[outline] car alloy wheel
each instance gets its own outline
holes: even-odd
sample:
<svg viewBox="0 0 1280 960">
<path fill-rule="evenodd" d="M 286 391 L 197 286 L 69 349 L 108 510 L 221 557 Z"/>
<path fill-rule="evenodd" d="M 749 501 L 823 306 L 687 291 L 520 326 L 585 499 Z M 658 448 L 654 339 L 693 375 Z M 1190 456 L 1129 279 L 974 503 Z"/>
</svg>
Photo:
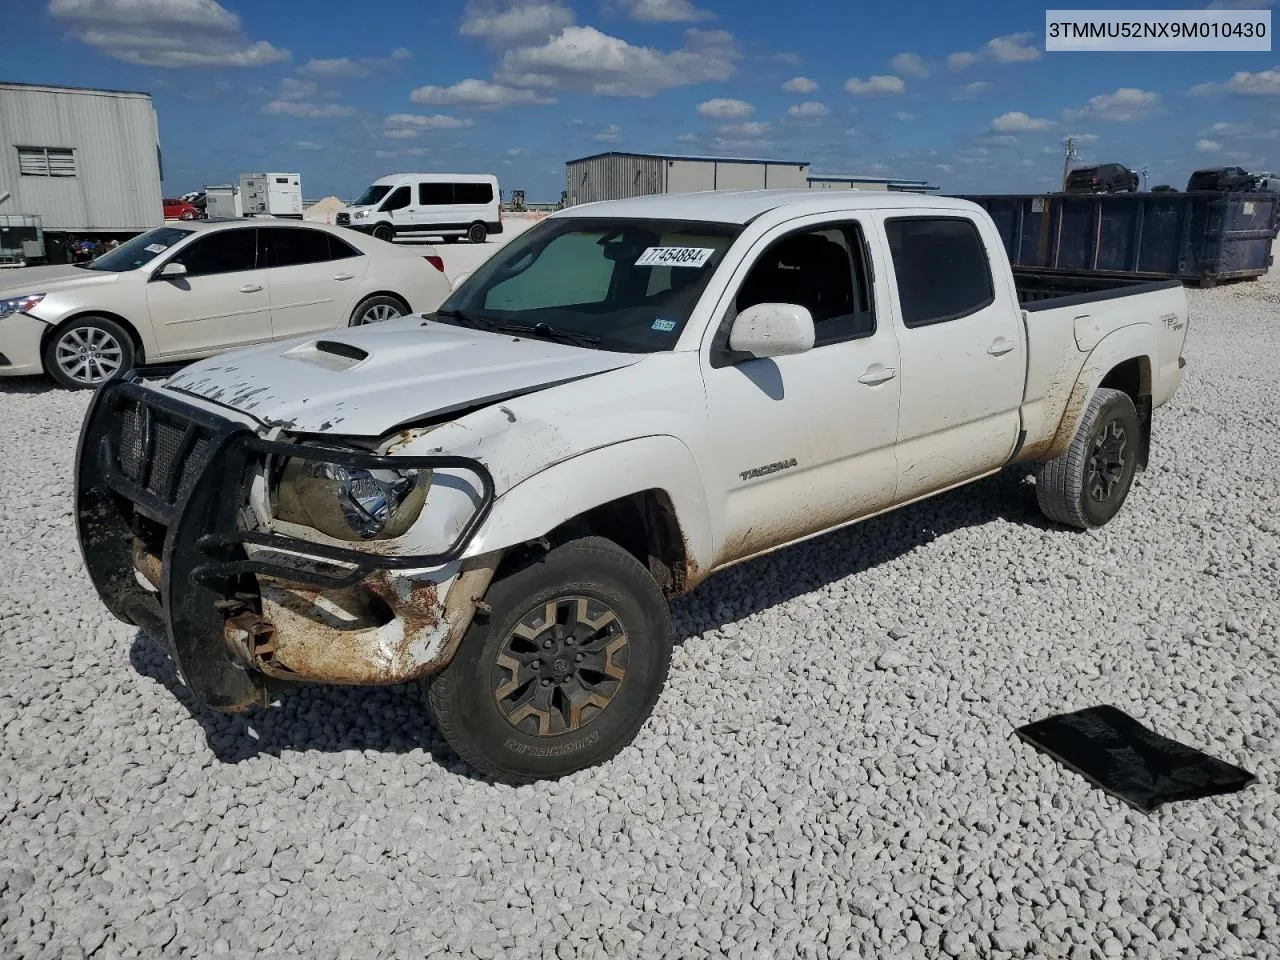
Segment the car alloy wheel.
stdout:
<svg viewBox="0 0 1280 960">
<path fill-rule="evenodd" d="M 58 339 L 55 351 L 55 360 L 62 373 L 70 380 L 82 385 L 96 385 L 111 379 L 120 371 L 124 354 L 122 346 L 113 334 L 103 329 L 89 326 L 71 328 Z"/>
</svg>

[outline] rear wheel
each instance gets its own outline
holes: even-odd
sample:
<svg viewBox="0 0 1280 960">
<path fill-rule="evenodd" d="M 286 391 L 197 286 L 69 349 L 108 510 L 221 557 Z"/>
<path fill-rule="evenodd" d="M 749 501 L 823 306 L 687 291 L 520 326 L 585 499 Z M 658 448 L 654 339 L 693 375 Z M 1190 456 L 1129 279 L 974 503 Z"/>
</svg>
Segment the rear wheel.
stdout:
<svg viewBox="0 0 1280 960">
<path fill-rule="evenodd" d="M 372 229 L 372 235 L 374 238 L 388 242 L 393 242 L 394 234 L 389 224 L 379 224 Z"/>
<path fill-rule="evenodd" d="M 46 372 L 60 385 L 69 389 L 88 389 L 118 378 L 134 367 L 135 358 L 134 343 L 128 332 L 116 322 L 106 317 L 91 316 L 79 319 L 54 332 L 49 338 L 43 349 L 43 361 Z"/>
<path fill-rule="evenodd" d="M 496 780 L 516 784 L 559 777 L 608 760 L 629 744 L 651 712 L 665 682 L 671 657 L 672 634 L 666 601 L 650 573 L 630 554 L 608 540 L 589 536 L 557 547 L 538 560 L 494 583 L 484 598 L 491 611 L 471 626 L 452 662 L 428 683 L 427 700 L 437 726 L 455 752 L 467 763 Z"/>
<path fill-rule="evenodd" d="M 467 236 L 470 243 L 479 244 L 486 242 L 487 236 L 487 230 L 484 224 L 478 222 L 472 224 L 468 231 Z"/>
<path fill-rule="evenodd" d="M 407 315 L 409 311 L 404 304 L 395 298 L 384 295 L 378 295 L 367 298 L 359 303 L 353 311 L 348 326 L 358 326 L 381 322 Z"/>
<path fill-rule="evenodd" d="M 1117 513 L 1127 497 L 1136 471 L 1141 437 L 1141 425 L 1132 400 L 1127 394 L 1113 389 L 1099 388 L 1085 410 L 1071 445 L 1065 454 L 1040 466 L 1036 481 L 1037 500 L 1043 513 L 1050 519 L 1069 526 L 1086 529 L 1102 526 Z"/>
</svg>

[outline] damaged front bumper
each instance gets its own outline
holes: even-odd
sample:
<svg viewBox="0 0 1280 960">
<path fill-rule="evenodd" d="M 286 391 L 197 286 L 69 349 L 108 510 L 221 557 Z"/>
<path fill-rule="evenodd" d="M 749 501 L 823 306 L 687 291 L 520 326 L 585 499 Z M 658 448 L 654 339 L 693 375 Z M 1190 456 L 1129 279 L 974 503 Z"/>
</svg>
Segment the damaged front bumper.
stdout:
<svg viewBox="0 0 1280 960">
<path fill-rule="evenodd" d="M 442 669 L 450 660 L 490 582 L 496 558 L 460 559 L 493 505 L 494 489 L 489 471 L 475 459 L 448 456 L 396 457 L 265 439 L 249 426 L 128 380 L 102 387 L 85 417 L 76 464 L 76 510 L 79 538 L 86 567 L 105 605 L 124 622 L 161 629 L 184 682 L 201 702 L 217 710 L 235 712 L 270 702 L 271 679 L 356 684 L 403 683 Z M 389 541 L 349 545 L 315 542 L 246 521 L 251 485 L 267 476 L 270 462 L 284 458 L 323 460 L 350 467 L 448 470 L 475 477 L 475 510 L 446 549 L 434 554 L 403 555 Z"/>
</svg>

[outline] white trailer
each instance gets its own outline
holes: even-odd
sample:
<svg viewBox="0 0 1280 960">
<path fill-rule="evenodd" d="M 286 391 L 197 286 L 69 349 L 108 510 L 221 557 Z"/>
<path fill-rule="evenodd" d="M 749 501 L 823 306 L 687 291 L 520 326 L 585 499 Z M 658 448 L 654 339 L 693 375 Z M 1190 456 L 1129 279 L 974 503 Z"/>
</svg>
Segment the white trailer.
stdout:
<svg viewBox="0 0 1280 960">
<path fill-rule="evenodd" d="M 241 188 L 237 183 L 226 185 L 211 185 L 206 187 L 206 216 L 211 219 L 231 219 L 240 218 L 245 215 L 242 199 Z"/>
<path fill-rule="evenodd" d="M 244 216 L 265 215 L 302 219 L 303 214 L 302 194 L 299 173 L 245 173 L 240 176 L 240 192 Z"/>
</svg>

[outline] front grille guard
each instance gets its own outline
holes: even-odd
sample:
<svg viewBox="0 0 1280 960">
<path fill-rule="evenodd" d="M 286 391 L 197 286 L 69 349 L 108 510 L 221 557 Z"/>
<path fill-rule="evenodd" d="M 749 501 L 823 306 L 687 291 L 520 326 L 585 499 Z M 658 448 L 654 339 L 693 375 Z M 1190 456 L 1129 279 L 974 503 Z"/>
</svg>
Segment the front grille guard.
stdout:
<svg viewBox="0 0 1280 960">
<path fill-rule="evenodd" d="M 219 711 L 238 712 L 268 702 L 266 679 L 233 658 L 224 640 L 228 603 L 257 602 L 252 574 L 326 589 L 350 585 L 376 571 L 436 567 L 459 559 L 492 509 L 496 491 L 490 473 L 480 461 L 453 456 L 390 457 L 262 439 L 246 427 L 126 379 L 100 387 L 86 414 L 77 453 L 75 506 L 78 537 L 85 566 L 104 604 L 119 620 L 162 631 L 182 679 L 201 702 Z M 442 552 L 409 556 L 380 554 L 317 543 L 276 533 L 240 530 L 239 517 L 253 469 L 270 456 L 293 456 L 371 468 L 461 469 L 474 475 L 480 483 L 479 504 L 453 542 Z M 179 451 L 170 461 L 174 477 L 158 478 L 148 490 L 150 462 L 144 455 L 135 464 L 135 478 L 124 475 L 115 446 L 123 411 L 132 402 L 185 425 Z M 135 511 L 164 527 L 159 594 L 142 587 L 134 568 Z M 253 544 L 346 566 L 303 570 L 285 563 L 249 558 L 244 549 Z M 198 462 L 185 462 L 203 452 Z"/>
</svg>

